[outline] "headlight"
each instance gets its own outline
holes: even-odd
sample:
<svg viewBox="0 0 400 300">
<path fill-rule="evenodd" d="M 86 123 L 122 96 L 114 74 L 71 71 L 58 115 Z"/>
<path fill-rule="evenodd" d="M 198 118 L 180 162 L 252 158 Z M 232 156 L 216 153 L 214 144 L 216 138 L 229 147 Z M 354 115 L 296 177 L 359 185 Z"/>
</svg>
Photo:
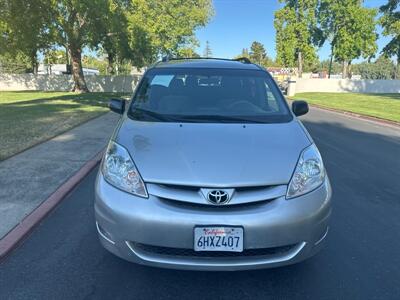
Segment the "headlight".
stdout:
<svg viewBox="0 0 400 300">
<path fill-rule="evenodd" d="M 106 152 L 103 162 L 102 167 L 102 172 L 104 177 L 107 182 L 116 187 L 120 189 L 138 196 L 147 198 L 148 196 L 144 183 L 127 150 L 123 147 L 115 142 L 111 141 L 108 146 Z"/>
<path fill-rule="evenodd" d="M 316 146 L 313 143 L 312 145 L 303 150 L 301 154 L 293 175 L 289 184 L 286 197 L 288 199 L 296 197 L 302 195 L 311 191 L 317 188 L 324 182 L 326 174 L 322 160 L 321 156 Z"/>
</svg>

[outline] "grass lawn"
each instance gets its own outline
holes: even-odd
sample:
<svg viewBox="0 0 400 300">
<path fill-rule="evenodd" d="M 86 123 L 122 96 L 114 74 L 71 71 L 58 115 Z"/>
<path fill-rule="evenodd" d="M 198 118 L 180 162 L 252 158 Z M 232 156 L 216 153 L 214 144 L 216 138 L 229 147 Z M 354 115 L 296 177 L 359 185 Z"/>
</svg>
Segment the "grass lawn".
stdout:
<svg viewBox="0 0 400 300">
<path fill-rule="evenodd" d="M 68 92 L 16 92 L 0 92 L 0 161 L 31 146 L 60 134 L 90 119 L 98 116 L 108 111 L 107 105 L 110 97 L 120 97 L 126 95 L 121 93 L 97 93 L 79 94 Z"/>
<path fill-rule="evenodd" d="M 298 99 L 305 100 L 309 103 L 323 107 L 332 108 L 355 113 L 362 115 L 370 116 L 388 120 L 400 122 L 400 94 L 370 94 L 348 93 L 300 93 L 290 98 L 294 100 Z"/>
</svg>

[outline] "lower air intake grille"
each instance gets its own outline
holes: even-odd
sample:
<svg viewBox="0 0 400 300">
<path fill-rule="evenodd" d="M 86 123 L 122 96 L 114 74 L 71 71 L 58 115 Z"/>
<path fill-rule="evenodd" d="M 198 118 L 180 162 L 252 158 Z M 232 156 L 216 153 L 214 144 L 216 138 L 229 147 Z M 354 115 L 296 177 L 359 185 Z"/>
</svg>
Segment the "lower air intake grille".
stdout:
<svg viewBox="0 0 400 300">
<path fill-rule="evenodd" d="M 180 248 L 162 247 L 143 244 L 131 242 L 131 246 L 136 250 L 153 254 L 169 256 L 192 257 L 208 257 L 212 258 L 229 257 L 249 257 L 268 256 L 282 254 L 286 253 L 293 249 L 297 245 L 290 245 L 278 247 L 266 248 L 250 249 L 246 249 L 242 252 L 223 252 L 215 251 L 201 252 L 197 252 L 192 249 Z"/>
</svg>

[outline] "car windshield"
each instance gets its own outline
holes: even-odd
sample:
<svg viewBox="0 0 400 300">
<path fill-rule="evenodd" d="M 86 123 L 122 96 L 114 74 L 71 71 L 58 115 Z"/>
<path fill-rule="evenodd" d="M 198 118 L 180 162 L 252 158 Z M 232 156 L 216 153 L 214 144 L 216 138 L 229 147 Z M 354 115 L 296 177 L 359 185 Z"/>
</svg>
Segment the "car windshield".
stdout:
<svg viewBox="0 0 400 300">
<path fill-rule="evenodd" d="M 292 120 L 292 116 L 289 111 L 284 99 L 278 91 L 277 87 L 273 80 L 265 71 L 232 69 L 187 69 L 155 68 L 146 73 L 136 93 L 131 105 L 129 114 L 131 118 L 137 120 L 161 122 L 189 122 L 222 123 L 280 123 Z"/>
</svg>

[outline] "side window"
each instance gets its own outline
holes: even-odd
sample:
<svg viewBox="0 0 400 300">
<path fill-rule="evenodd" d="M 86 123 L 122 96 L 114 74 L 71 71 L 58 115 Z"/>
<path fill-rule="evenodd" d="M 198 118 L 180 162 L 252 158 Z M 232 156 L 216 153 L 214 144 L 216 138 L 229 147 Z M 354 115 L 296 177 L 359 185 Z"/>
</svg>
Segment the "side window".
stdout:
<svg viewBox="0 0 400 300">
<path fill-rule="evenodd" d="M 265 96 L 269 110 L 273 112 L 278 112 L 280 111 L 279 106 L 277 100 L 271 90 L 268 84 L 268 82 L 264 81 L 265 85 L 265 91 L 266 95 Z"/>
</svg>

